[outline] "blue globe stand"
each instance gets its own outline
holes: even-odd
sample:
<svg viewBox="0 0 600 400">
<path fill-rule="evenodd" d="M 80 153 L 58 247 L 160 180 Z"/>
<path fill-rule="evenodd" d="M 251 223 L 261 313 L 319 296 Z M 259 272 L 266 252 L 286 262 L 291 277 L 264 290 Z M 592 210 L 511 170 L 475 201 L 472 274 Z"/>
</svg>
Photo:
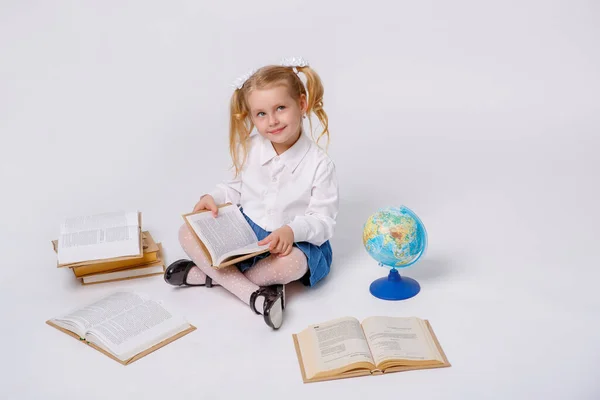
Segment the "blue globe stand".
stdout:
<svg viewBox="0 0 600 400">
<path fill-rule="evenodd" d="M 402 250 L 394 249 L 400 253 L 400 258 L 396 256 L 390 247 L 386 247 L 386 242 L 392 242 L 396 239 L 391 237 L 390 226 L 384 223 L 381 230 L 376 227 L 374 237 L 366 238 L 366 223 L 363 232 L 363 241 L 370 255 L 378 262 L 379 266 L 390 268 L 388 276 L 377 279 L 372 282 L 369 289 L 372 296 L 385 300 L 404 300 L 416 296 L 420 291 L 420 285 L 415 279 L 401 276 L 396 267 L 405 268 L 416 263 L 426 252 L 428 239 L 425 227 L 417 215 L 406 206 L 382 208 L 366 220 L 372 224 L 382 223 L 387 218 L 402 216 L 413 220 L 416 227 L 416 232 L 410 234 L 408 238 L 402 236 L 405 232 L 401 229 L 398 237 L 403 238 Z M 373 226 L 368 233 L 373 234 Z"/>
<path fill-rule="evenodd" d="M 416 296 L 420 291 L 420 286 L 418 282 L 412 278 L 399 276 L 400 275 L 396 268 L 392 268 L 390 271 L 388 276 L 377 279 L 370 284 L 370 293 L 375 297 L 386 300 L 403 300 Z M 383 266 L 380 262 L 379 266 Z"/>
</svg>

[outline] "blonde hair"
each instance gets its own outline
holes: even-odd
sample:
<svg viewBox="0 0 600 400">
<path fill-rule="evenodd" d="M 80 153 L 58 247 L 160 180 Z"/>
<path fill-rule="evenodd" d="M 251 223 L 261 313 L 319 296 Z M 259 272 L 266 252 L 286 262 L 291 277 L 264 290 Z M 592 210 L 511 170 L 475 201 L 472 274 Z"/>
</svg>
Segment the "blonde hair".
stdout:
<svg viewBox="0 0 600 400">
<path fill-rule="evenodd" d="M 236 89 L 231 97 L 230 108 L 230 132 L 229 137 L 230 153 L 235 169 L 235 176 L 239 174 L 245 162 L 248 149 L 248 139 L 254 127 L 249 114 L 249 107 L 247 102 L 248 96 L 254 89 L 264 89 L 279 84 L 285 84 L 288 88 L 291 97 L 299 101 L 303 94 L 307 99 L 307 108 L 306 112 L 309 118 L 310 128 L 312 137 L 312 121 L 310 117 L 311 112 L 315 114 L 321 123 L 323 130 L 315 140 L 317 144 L 323 136 L 327 136 L 327 147 L 329 143 L 328 117 L 323 108 L 323 99 L 324 89 L 319 75 L 310 66 L 296 67 L 297 71 L 303 73 L 307 79 L 306 87 L 292 67 L 271 65 L 263 67 L 255 72 L 243 85 L 240 89 Z"/>
</svg>

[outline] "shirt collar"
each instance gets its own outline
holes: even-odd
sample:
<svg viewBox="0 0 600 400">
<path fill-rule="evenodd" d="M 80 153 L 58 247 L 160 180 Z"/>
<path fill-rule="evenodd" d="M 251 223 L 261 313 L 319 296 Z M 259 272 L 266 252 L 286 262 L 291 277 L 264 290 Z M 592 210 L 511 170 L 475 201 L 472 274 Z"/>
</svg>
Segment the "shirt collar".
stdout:
<svg viewBox="0 0 600 400">
<path fill-rule="evenodd" d="M 295 144 L 279 156 L 280 159 L 292 173 L 297 167 L 309 150 L 311 143 L 310 139 L 303 132 Z M 264 165 L 277 156 L 277 155 L 270 141 L 260 135 L 261 141 L 261 155 L 260 159 L 261 165 Z"/>
</svg>

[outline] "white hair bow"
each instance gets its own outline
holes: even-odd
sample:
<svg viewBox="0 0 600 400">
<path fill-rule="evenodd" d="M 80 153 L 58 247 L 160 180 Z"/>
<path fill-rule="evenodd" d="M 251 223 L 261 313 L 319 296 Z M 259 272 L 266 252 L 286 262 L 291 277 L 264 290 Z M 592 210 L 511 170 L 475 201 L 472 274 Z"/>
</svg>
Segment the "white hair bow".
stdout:
<svg viewBox="0 0 600 400">
<path fill-rule="evenodd" d="M 309 63 L 302 57 L 291 57 L 289 58 L 283 58 L 280 63 L 281 66 L 292 67 L 295 73 L 299 73 L 296 67 L 304 67 L 309 66 Z"/>
<path fill-rule="evenodd" d="M 280 63 L 281 66 L 292 67 L 295 73 L 298 73 L 297 67 L 305 67 L 310 65 L 304 58 L 300 57 L 290 57 L 288 58 L 283 58 Z M 241 89 L 245 83 L 258 69 L 252 69 L 247 72 L 239 77 L 233 82 L 232 87 L 237 89 Z"/>
<path fill-rule="evenodd" d="M 241 89 L 246 81 L 258 70 L 256 69 L 252 69 L 247 72 L 239 77 L 234 81 L 232 85 L 234 88 Z"/>
</svg>

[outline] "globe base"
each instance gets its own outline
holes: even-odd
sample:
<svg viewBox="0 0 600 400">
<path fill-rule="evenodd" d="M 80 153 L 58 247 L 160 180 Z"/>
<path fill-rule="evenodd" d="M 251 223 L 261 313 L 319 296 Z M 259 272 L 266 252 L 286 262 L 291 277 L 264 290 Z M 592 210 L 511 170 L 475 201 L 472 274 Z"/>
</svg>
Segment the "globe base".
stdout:
<svg viewBox="0 0 600 400">
<path fill-rule="evenodd" d="M 415 280 L 408 277 L 401 277 L 397 270 L 394 267 L 390 272 L 388 276 L 377 279 L 370 284 L 370 293 L 375 297 L 386 300 L 404 300 L 415 296 L 420 290 L 420 284 Z"/>
</svg>

